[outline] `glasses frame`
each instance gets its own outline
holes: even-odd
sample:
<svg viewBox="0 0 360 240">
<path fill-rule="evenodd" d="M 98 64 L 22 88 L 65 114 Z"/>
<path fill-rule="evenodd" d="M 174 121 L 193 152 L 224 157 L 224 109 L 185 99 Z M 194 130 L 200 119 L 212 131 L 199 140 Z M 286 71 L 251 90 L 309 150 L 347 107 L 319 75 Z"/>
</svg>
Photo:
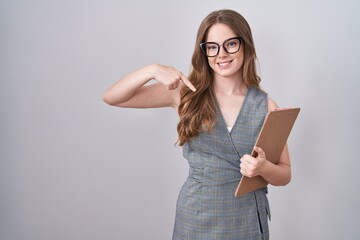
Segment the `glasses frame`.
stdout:
<svg viewBox="0 0 360 240">
<path fill-rule="evenodd" d="M 202 51 L 205 55 L 205 56 L 210 57 L 215 57 L 219 54 L 221 46 L 222 47 L 223 47 L 224 51 L 228 53 L 229 54 L 233 54 L 239 51 L 241 47 L 243 39 L 240 37 L 231 37 L 233 38 L 226 39 L 223 43 L 222 45 L 219 44 L 215 42 L 204 42 L 200 43 L 200 47 Z M 238 39 L 240 43 L 239 45 L 239 49 L 237 51 L 233 52 L 230 53 L 224 45 L 227 42 L 234 39 Z M 216 54 L 211 56 L 210 56 L 206 53 L 206 49 L 205 48 L 206 44 L 214 44 L 218 46 L 218 50 Z"/>
</svg>

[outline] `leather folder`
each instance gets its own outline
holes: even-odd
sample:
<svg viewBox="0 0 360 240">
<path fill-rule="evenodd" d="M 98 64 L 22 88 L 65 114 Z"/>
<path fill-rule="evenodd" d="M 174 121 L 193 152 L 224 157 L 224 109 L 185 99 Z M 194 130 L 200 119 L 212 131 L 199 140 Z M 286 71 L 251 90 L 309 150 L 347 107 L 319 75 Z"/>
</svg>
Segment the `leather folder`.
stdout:
<svg viewBox="0 0 360 240">
<path fill-rule="evenodd" d="M 300 108 L 287 108 L 268 112 L 266 116 L 255 145 L 263 149 L 266 155 L 266 159 L 270 161 L 275 164 L 277 164 L 284 148 L 286 144 L 288 137 L 291 131 L 297 117 L 300 111 Z M 243 176 L 241 179 L 235 192 L 235 196 L 239 196 L 256 190 L 267 186 L 269 183 L 260 176 L 250 178 Z M 251 154 L 254 158 L 258 154 L 253 150 Z"/>
</svg>

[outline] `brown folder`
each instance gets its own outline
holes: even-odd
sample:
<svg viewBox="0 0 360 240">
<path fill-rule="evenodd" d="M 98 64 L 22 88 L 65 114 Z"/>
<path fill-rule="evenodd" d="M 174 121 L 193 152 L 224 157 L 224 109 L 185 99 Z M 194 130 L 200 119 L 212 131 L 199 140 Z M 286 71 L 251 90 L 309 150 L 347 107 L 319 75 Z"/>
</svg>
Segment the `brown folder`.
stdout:
<svg viewBox="0 0 360 240">
<path fill-rule="evenodd" d="M 260 132 L 255 145 L 263 149 L 266 155 L 267 160 L 271 161 L 272 163 L 277 164 L 287 141 L 289 135 L 301 108 L 289 108 L 287 109 L 283 109 L 272 111 L 267 114 Z M 235 196 L 239 196 L 256 190 L 264 187 L 268 185 L 268 182 L 264 180 L 261 176 L 258 176 L 250 178 L 243 176 L 235 192 Z M 257 154 L 254 150 L 251 155 L 256 158 Z"/>
</svg>

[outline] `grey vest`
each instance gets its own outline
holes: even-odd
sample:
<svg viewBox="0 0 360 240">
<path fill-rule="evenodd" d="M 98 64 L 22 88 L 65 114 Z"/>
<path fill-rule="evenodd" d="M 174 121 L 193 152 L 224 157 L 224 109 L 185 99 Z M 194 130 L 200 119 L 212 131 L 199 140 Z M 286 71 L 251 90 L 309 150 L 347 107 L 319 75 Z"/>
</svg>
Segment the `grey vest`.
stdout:
<svg viewBox="0 0 360 240">
<path fill-rule="evenodd" d="M 184 145 L 183 150 L 183 156 L 189 161 L 189 175 L 182 188 L 177 202 L 175 223 L 173 235 L 173 240 L 196 240 L 237 240 L 268 239 L 269 235 L 267 217 L 270 213 L 265 188 L 236 198 L 234 193 L 241 177 L 240 168 L 240 158 L 245 154 L 250 154 L 261 128 L 267 112 L 267 96 L 263 91 L 253 88 L 249 88 L 240 112 L 231 131 L 229 132 L 219 107 L 217 104 L 217 120 L 212 133 L 203 132 L 197 137 Z"/>
</svg>

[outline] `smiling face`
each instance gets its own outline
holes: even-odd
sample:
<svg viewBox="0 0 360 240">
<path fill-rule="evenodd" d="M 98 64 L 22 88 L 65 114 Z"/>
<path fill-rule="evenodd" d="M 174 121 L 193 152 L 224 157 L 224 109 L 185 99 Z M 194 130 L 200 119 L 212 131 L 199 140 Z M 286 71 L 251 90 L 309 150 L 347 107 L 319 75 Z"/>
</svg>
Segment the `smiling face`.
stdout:
<svg viewBox="0 0 360 240">
<path fill-rule="evenodd" d="M 212 57 L 208 57 L 208 62 L 214 73 L 214 78 L 232 78 L 241 79 L 241 68 L 243 64 L 244 60 L 244 50 L 243 46 L 240 46 L 240 50 L 235 53 L 231 54 L 225 51 L 222 45 L 227 40 L 231 38 L 238 37 L 232 29 L 228 25 L 220 23 L 217 23 L 209 28 L 206 40 L 206 42 L 213 42 L 217 43 L 221 45 L 218 56 Z M 230 46 L 225 43 L 225 47 Z"/>
</svg>

